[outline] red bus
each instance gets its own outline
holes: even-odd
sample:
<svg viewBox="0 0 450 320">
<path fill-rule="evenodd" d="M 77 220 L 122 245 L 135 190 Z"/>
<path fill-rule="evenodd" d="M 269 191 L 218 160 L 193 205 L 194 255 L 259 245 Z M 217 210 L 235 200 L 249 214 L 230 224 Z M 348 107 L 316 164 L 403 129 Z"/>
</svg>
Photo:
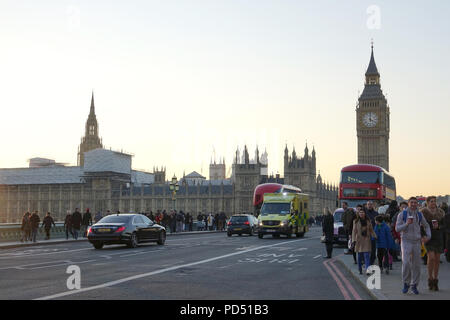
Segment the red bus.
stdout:
<svg viewBox="0 0 450 320">
<path fill-rule="evenodd" d="M 350 207 L 355 207 L 359 204 L 363 204 L 370 200 L 378 203 L 382 203 L 386 204 L 396 199 L 396 188 L 395 179 L 383 168 L 375 165 L 359 164 L 344 167 L 341 171 L 339 190 L 339 198 L 340 202 L 346 201 Z"/>
<path fill-rule="evenodd" d="M 300 188 L 294 186 L 278 184 L 279 183 L 266 183 L 256 186 L 256 187 L 254 191 L 253 200 L 253 205 L 255 209 L 255 210 L 258 214 L 261 207 L 263 202 L 263 195 L 266 193 L 280 193 L 284 192 L 295 193 L 300 193 L 302 192 Z"/>
<path fill-rule="evenodd" d="M 416 197 L 418 201 L 419 206 L 422 207 L 423 207 L 426 201 L 426 197 L 422 196 L 416 196 Z"/>
</svg>

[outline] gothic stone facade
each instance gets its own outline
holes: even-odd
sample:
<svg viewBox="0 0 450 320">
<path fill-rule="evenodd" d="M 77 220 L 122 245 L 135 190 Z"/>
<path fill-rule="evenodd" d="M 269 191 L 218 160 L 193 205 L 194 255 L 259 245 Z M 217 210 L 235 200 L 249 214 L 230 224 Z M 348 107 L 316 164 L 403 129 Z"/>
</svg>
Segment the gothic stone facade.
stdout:
<svg viewBox="0 0 450 320">
<path fill-rule="evenodd" d="M 113 212 L 146 212 L 172 209 L 175 204 L 176 209 L 195 214 L 199 212 L 224 212 L 229 216 L 234 213 L 253 212 L 253 191 L 258 184 L 266 182 L 270 179 L 267 175 L 267 154 L 266 151 L 260 160 L 258 148 L 255 153 L 255 158 L 251 162 L 246 146 L 241 158 L 237 152 L 232 168 L 233 176 L 229 179 L 203 181 L 202 183 L 181 183 L 174 204 L 166 177 L 166 169 L 154 169 L 152 173 L 132 171 L 130 155 L 129 167 L 124 170 L 104 169 L 93 169 L 111 161 L 99 161 L 86 167 L 85 158 L 94 153 L 111 153 L 123 158 L 127 155 L 102 149 L 102 142 L 98 135 L 98 125 L 95 113 L 94 98 L 92 94 L 90 113 L 86 124 L 85 137 L 83 137 L 77 153 L 78 167 L 68 167 L 57 164 L 51 164 L 43 168 L 0 169 L 0 223 L 19 223 L 24 212 L 38 210 L 41 216 L 46 212 L 50 212 L 59 221 L 63 220 L 67 212 L 78 208 L 84 212 L 88 207 L 92 213 L 109 210 Z M 316 168 L 315 149 L 310 157 L 306 147 L 304 158 L 297 158 L 295 150 L 290 158 L 286 147 L 285 154 L 284 178 L 277 177 L 277 181 L 298 186 L 306 193 L 310 194 L 312 214 L 320 214 L 326 205 L 332 210 L 336 205 L 337 189 L 322 182 L 320 175 L 316 177 Z M 225 168 L 220 167 L 222 176 Z"/>
</svg>

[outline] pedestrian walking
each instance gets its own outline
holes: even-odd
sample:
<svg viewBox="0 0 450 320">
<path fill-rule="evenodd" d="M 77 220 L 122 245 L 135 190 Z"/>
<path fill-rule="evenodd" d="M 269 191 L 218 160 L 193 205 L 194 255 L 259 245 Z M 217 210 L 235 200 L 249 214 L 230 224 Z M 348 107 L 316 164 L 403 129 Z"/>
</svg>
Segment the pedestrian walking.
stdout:
<svg viewBox="0 0 450 320">
<path fill-rule="evenodd" d="M 30 218 L 31 214 L 28 212 L 27 212 L 23 215 L 21 228 L 22 232 L 22 235 L 21 242 L 26 242 L 31 240 L 31 225 Z"/>
<path fill-rule="evenodd" d="M 88 226 L 92 225 L 92 216 L 88 207 L 83 215 L 82 220 L 82 227 L 83 237 L 87 237 L 87 232 Z"/>
<path fill-rule="evenodd" d="M 66 240 L 68 240 L 69 234 L 70 233 L 74 239 L 74 235 L 72 227 L 72 215 L 69 210 L 68 210 L 65 218 L 64 227 L 66 235 Z"/>
<path fill-rule="evenodd" d="M 188 229 L 190 232 L 193 231 L 193 224 L 194 218 L 193 214 L 189 214 L 189 218 Z"/>
<path fill-rule="evenodd" d="M 332 256 L 333 245 L 334 229 L 334 219 L 332 214 L 328 207 L 324 208 L 324 217 L 322 227 L 323 232 L 323 236 L 325 236 L 325 241 L 326 251 L 327 253 L 326 258 L 330 259 Z"/>
<path fill-rule="evenodd" d="M 373 228 L 375 227 L 376 221 L 375 223 L 375 218 L 378 214 L 378 213 L 375 209 L 373 201 L 368 201 L 366 205 L 366 207 L 365 212 L 367 217 L 369 218 Z M 372 236 L 371 241 L 370 261 L 370 265 L 373 265 L 375 261 L 376 257 L 376 241 Z"/>
<path fill-rule="evenodd" d="M 31 233 L 32 241 L 36 243 L 36 239 L 39 227 L 40 219 L 39 214 L 38 216 L 38 211 L 36 211 L 31 215 L 30 219 L 31 229 Z"/>
<path fill-rule="evenodd" d="M 79 213 L 79 208 L 76 208 L 75 212 L 72 215 L 72 228 L 74 239 L 77 240 L 80 232 L 82 221 L 82 216 L 80 212 Z"/>
<path fill-rule="evenodd" d="M 177 213 L 175 213 L 176 225 L 176 232 L 178 233 L 183 231 L 184 217 L 184 215 L 182 211 L 181 210 Z"/>
<path fill-rule="evenodd" d="M 203 231 L 204 221 L 203 223 L 204 218 L 201 212 L 199 212 L 199 214 L 197 216 L 197 230 L 202 231 Z"/>
<path fill-rule="evenodd" d="M 155 215 L 155 222 L 156 224 L 160 224 L 161 226 L 162 222 L 162 216 L 160 210 L 157 210 L 156 214 Z"/>
<path fill-rule="evenodd" d="M 384 266 L 385 274 L 389 274 L 390 265 L 389 264 L 389 250 L 392 246 L 393 242 L 391 232 L 389 226 L 385 223 L 384 218 L 381 214 L 375 217 L 376 225 L 374 230 L 377 237 L 376 242 L 376 246 L 378 262 L 379 267 L 382 274 Z"/>
<path fill-rule="evenodd" d="M 100 221 L 103 217 L 101 211 L 98 211 L 95 216 L 94 218 L 94 222 L 96 223 Z"/>
<path fill-rule="evenodd" d="M 373 238 L 376 239 L 376 235 L 373 229 L 373 227 L 369 218 L 366 214 L 361 205 L 357 205 L 357 217 L 354 223 L 352 234 L 352 240 L 354 243 L 354 248 L 358 255 L 358 269 L 360 274 L 362 274 L 362 259 L 364 259 L 366 274 L 370 275 L 368 268 L 371 264 L 370 263 L 370 255 L 372 243 L 371 239 Z"/>
<path fill-rule="evenodd" d="M 212 214 L 210 213 L 207 217 L 207 224 L 209 231 L 212 231 L 214 226 L 214 218 Z"/>
<path fill-rule="evenodd" d="M 437 207 L 437 200 L 435 196 L 430 196 L 426 198 L 427 207 L 422 209 L 421 211 L 425 219 L 430 226 L 431 230 L 431 237 L 429 241 L 424 244 L 427 252 L 428 283 L 429 290 L 434 291 L 438 291 L 438 277 L 440 262 L 440 256 L 444 251 L 444 236 L 445 222 L 444 220 L 445 214 L 442 209 Z"/>
<path fill-rule="evenodd" d="M 221 226 L 220 230 L 223 231 L 225 230 L 227 217 L 225 213 L 226 212 L 221 212 L 219 216 L 219 221 L 221 222 Z"/>
<path fill-rule="evenodd" d="M 170 217 L 170 232 L 172 233 L 176 232 L 176 222 L 177 224 L 176 217 L 176 211 L 174 210 L 172 210 L 169 217 Z"/>
<path fill-rule="evenodd" d="M 348 203 L 346 201 L 342 202 L 342 207 L 344 211 L 342 215 L 342 219 L 344 230 L 346 234 L 346 236 L 347 244 L 350 240 L 353 221 L 356 215 L 353 209 L 348 207 Z M 351 251 L 349 247 L 348 249 L 343 252 L 346 254 L 351 254 Z"/>
<path fill-rule="evenodd" d="M 401 234 L 402 269 L 402 278 L 404 286 L 402 292 L 405 294 L 411 289 L 414 294 L 419 294 L 417 288 L 420 279 L 421 257 L 421 242 L 426 243 L 431 236 L 430 228 L 426 220 L 419 211 L 417 198 L 411 197 L 408 201 L 408 208 L 399 213 L 396 222 L 396 231 Z M 421 226 L 424 228 L 425 236 L 421 234 Z"/>
<path fill-rule="evenodd" d="M 52 217 L 51 216 L 50 212 L 47 212 L 46 215 L 43 220 L 42 225 L 44 228 L 46 235 L 45 241 L 50 239 L 50 233 L 51 227 L 52 225 L 56 227 L 55 223 Z"/>
<path fill-rule="evenodd" d="M 447 262 L 450 262 L 450 211 L 448 206 L 445 202 L 441 205 L 441 209 L 445 212 L 444 221 L 444 241 L 445 247 L 444 249 Z"/>
<path fill-rule="evenodd" d="M 167 210 L 163 210 L 162 214 L 162 218 L 161 220 L 163 224 L 163 225 L 165 228 L 169 228 L 170 222 L 169 224 L 170 217 L 169 219 L 169 214 L 165 211 Z"/>
</svg>

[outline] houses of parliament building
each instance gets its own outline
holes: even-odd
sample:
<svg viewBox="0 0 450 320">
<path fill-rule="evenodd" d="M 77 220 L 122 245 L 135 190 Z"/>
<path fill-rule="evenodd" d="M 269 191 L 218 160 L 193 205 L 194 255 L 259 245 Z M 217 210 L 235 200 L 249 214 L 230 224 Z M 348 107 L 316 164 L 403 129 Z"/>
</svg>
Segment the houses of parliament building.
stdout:
<svg viewBox="0 0 450 320">
<path fill-rule="evenodd" d="M 152 173 L 132 169 L 132 155 L 105 149 L 99 136 L 98 123 L 95 112 L 94 96 L 92 95 L 89 115 L 85 127 L 85 134 L 79 146 L 77 156 L 77 166 L 68 166 L 50 159 L 40 158 L 29 159 L 29 167 L 25 168 L 0 169 L 0 223 L 19 223 L 24 212 L 38 210 L 41 215 L 48 211 L 58 220 L 63 220 L 68 210 L 72 213 L 76 207 L 83 211 L 89 208 L 92 213 L 109 210 L 113 212 L 146 212 L 173 209 L 174 203 L 167 179 L 165 168 L 154 168 Z M 257 148 L 254 159 L 250 159 L 246 145 L 241 155 L 238 149 L 232 165 L 232 177 L 226 177 L 226 165 L 224 159 L 218 163 L 211 161 L 209 169 L 209 180 L 195 171 L 180 178 L 178 191 L 176 195 L 175 209 L 195 214 L 199 212 L 208 213 L 224 212 L 229 216 L 235 213 L 252 213 L 254 209 L 252 204 L 254 188 L 260 183 L 275 182 L 299 186 L 306 193 L 310 195 L 312 213 L 317 214 L 326 206 L 336 208 L 337 188 L 323 182 L 321 176 L 316 174 L 316 154 L 314 148 L 310 154 L 307 146 L 302 156 L 297 156 L 295 149 L 290 154 L 286 145 L 284 157 L 284 179 L 278 175 L 274 177 L 267 174 L 268 161 L 266 152 L 260 156 Z"/>
<path fill-rule="evenodd" d="M 316 152 L 314 147 L 310 153 L 307 144 L 302 154 L 297 154 L 294 147 L 291 152 L 286 145 L 284 152 L 284 176 L 268 176 L 268 156 L 266 151 L 260 157 L 258 147 L 252 160 L 246 146 L 241 153 L 238 148 L 231 167 L 231 177 L 226 177 L 226 165 L 224 159 L 218 163 L 211 161 L 208 179 L 195 171 L 180 178 L 178 191 L 174 203 L 166 175 L 166 168 L 154 168 L 152 173 L 132 169 L 132 155 L 105 149 L 99 136 L 98 123 L 95 112 L 94 94 L 92 94 L 89 114 L 85 127 L 85 133 L 77 151 L 77 166 L 68 166 L 50 159 L 36 158 L 29 159 L 29 168 L 0 169 L 0 223 L 20 223 L 23 214 L 27 211 L 38 210 L 41 215 L 48 211 L 58 220 L 63 220 L 68 210 L 72 213 L 76 207 L 83 211 L 89 208 L 91 212 L 145 212 L 175 209 L 194 214 L 224 212 L 229 216 L 235 213 L 254 213 L 252 202 L 254 189 L 258 184 L 272 182 L 297 186 L 310 196 L 310 214 L 321 214 L 326 206 L 333 210 L 337 205 L 338 188 L 324 182 L 316 168 Z M 380 75 L 376 66 L 372 47 L 372 54 L 366 74 L 365 88 L 359 99 L 356 110 L 358 149 L 358 163 L 367 163 L 379 165 L 389 170 L 389 106 L 380 86 Z"/>
</svg>

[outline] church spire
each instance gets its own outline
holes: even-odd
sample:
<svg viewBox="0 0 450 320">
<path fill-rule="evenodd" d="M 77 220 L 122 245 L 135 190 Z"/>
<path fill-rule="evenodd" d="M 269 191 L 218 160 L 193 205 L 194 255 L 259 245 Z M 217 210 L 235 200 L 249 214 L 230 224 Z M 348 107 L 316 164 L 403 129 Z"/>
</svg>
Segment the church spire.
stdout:
<svg viewBox="0 0 450 320">
<path fill-rule="evenodd" d="M 380 76 L 380 75 L 377 68 L 374 57 L 373 45 L 373 41 L 372 40 L 371 49 L 371 56 L 368 68 L 365 75 L 367 76 L 374 75 Z"/>
<path fill-rule="evenodd" d="M 90 115 L 94 115 L 95 117 L 95 111 L 94 96 L 93 89 L 92 92 L 91 102 L 90 111 Z"/>
</svg>

